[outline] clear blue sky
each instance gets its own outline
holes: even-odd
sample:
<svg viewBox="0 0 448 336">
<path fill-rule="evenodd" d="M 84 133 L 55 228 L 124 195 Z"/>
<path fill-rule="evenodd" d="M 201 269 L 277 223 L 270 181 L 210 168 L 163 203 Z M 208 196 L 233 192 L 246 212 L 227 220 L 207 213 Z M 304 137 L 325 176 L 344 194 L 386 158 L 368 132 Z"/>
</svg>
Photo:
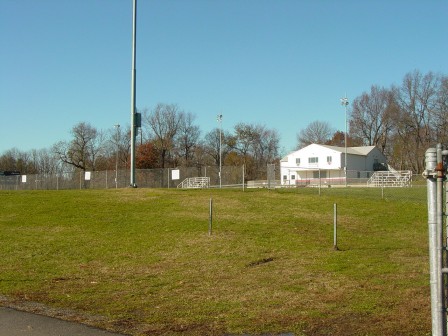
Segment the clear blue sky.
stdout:
<svg viewBox="0 0 448 336">
<path fill-rule="evenodd" d="M 239 0 L 139 0 L 137 28 L 137 108 L 152 108 L 158 103 L 178 104 L 181 109 L 195 114 L 203 135 L 218 126 L 215 115 L 223 113 L 223 128 L 230 131 L 237 122 L 258 123 L 278 130 L 284 154 L 295 147 L 297 133 L 311 122 L 317 120 L 329 122 L 335 129 L 344 130 L 345 114 L 339 100 L 346 93 L 349 99 L 357 97 L 374 85 L 389 87 L 393 84 L 400 84 L 405 74 L 417 69 L 424 73 L 431 71 L 448 75 L 448 1 L 384 0 L 366 1 Z M 131 53 L 132 39 L 132 0 L 0 0 L 0 153 L 15 147 L 23 151 L 50 147 L 58 141 L 70 139 L 70 130 L 78 122 L 85 121 L 102 130 L 113 128 L 114 124 L 128 125 L 130 121 Z"/>
</svg>

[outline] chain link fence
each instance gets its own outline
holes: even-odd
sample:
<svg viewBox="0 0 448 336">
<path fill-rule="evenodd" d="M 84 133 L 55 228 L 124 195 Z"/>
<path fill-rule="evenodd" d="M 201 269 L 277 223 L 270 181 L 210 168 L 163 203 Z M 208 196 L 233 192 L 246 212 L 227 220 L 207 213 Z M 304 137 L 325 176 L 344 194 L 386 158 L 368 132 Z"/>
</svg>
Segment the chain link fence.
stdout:
<svg viewBox="0 0 448 336">
<path fill-rule="evenodd" d="M 124 188 L 129 187 L 130 183 L 130 170 L 102 171 L 87 172 L 81 171 L 56 174 L 18 175 L 4 176 L 0 176 L 0 190 L 51 190 L 74 189 L 101 189 Z M 211 166 L 202 166 L 200 167 L 186 167 L 176 168 L 154 169 L 136 170 L 136 181 L 138 187 L 147 188 L 176 188 L 184 179 L 192 177 L 210 177 L 210 187 L 216 187 L 220 185 L 219 174 L 219 167 Z M 224 187 L 244 186 L 244 166 L 224 166 L 221 170 L 221 182 Z"/>
<path fill-rule="evenodd" d="M 273 189 L 284 188 L 297 193 L 323 195 L 357 195 L 364 198 L 391 200 L 402 200 L 420 203 L 426 203 L 426 182 L 420 175 L 413 175 L 412 181 L 408 187 L 367 187 L 368 179 L 364 173 L 358 177 L 349 178 L 346 185 L 344 179 L 331 179 L 321 178 L 309 179 L 305 182 L 292 185 L 282 184 L 280 180 L 280 170 L 278 165 L 269 164 L 265 172 L 266 180 L 245 180 L 245 166 L 223 166 L 221 170 L 221 184 L 223 188 L 262 188 Z M 127 188 L 130 184 L 130 170 L 111 170 L 109 171 L 81 172 L 71 172 L 51 175 L 47 174 L 0 176 L 0 190 L 52 190 L 75 189 L 102 189 Z M 188 167 L 157 169 L 136 170 L 136 179 L 138 188 L 177 188 L 185 178 L 198 177 L 206 177 L 210 178 L 209 188 L 219 188 L 220 184 L 219 175 L 219 166 L 199 166 L 197 167 Z"/>
</svg>

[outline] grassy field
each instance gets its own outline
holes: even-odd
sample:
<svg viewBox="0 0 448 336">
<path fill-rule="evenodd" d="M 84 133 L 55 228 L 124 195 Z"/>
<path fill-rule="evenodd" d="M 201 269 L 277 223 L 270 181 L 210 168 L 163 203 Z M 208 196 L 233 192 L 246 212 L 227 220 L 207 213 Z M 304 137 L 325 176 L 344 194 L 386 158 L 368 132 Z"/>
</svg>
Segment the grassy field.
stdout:
<svg viewBox="0 0 448 336">
<path fill-rule="evenodd" d="M 185 335 L 276 334 L 289 332 L 298 335 L 430 335 L 429 276 L 427 237 L 427 217 L 424 188 L 399 189 L 403 196 L 392 200 L 372 196 L 372 189 L 328 189 L 319 196 L 316 191 L 305 188 L 297 190 L 176 190 L 142 189 L 57 191 L 0 191 L 0 304 L 50 314 L 136 335 Z M 333 250 L 333 203 L 338 205 L 338 251 Z M 210 197 L 213 201 L 213 235 L 208 234 Z"/>
</svg>

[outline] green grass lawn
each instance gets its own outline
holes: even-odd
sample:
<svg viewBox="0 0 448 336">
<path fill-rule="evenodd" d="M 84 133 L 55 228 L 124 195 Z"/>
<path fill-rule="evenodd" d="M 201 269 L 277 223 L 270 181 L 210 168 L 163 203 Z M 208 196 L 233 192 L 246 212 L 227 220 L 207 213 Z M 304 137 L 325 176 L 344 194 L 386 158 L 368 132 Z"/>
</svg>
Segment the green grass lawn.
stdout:
<svg viewBox="0 0 448 336">
<path fill-rule="evenodd" d="M 298 335 L 429 335 L 431 329 L 427 235 L 427 217 L 424 188 L 404 189 L 406 197 L 384 198 L 371 196 L 373 191 L 381 196 L 381 191 L 361 188 L 325 189 L 319 197 L 316 190 L 304 189 L 296 190 L 177 190 L 143 189 L 49 191 L 0 191 L 0 302 L 4 305 L 26 306 L 29 302 L 41 303 L 54 310 L 70 311 L 72 318 L 114 330 L 135 335 L 208 335 L 292 333 Z M 338 251 L 333 250 L 333 203 L 338 205 Z M 213 199 L 213 235 L 208 234 L 210 197 Z"/>
</svg>

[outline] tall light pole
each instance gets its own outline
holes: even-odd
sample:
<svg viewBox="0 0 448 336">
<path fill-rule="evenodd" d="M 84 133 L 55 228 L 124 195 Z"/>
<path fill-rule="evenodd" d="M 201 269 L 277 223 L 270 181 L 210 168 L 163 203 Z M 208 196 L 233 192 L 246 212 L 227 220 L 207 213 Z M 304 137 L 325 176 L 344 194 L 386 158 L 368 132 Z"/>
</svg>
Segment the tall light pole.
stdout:
<svg viewBox="0 0 448 336">
<path fill-rule="evenodd" d="M 136 162 L 135 158 L 136 154 L 135 151 L 136 133 L 137 129 L 136 122 L 136 32 L 137 10 L 137 0 L 133 0 L 133 23 L 132 46 L 132 58 L 131 93 L 131 159 L 130 166 L 131 164 L 130 179 L 130 187 L 137 187 L 135 177 L 135 166 Z"/>
<path fill-rule="evenodd" d="M 120 138 L 119 130 L 120 126 L 121 125 L 117 124 L 113 126 L 116 128 L 116 146 L 117 144 L 116 153 L 116 161 L 115 178 L 115 183 L 117 189 L 118 187 L 118 168 L 119 150 L 119 136 Z"/>
<path fill-rule="evenodd" d="M 345 106 L 345 136 L 344 140 L 345 148 L 345 168 L 344 166 L 345 172 L 345 186 L 347 186 L 347 173 L 348 175 L 347 166 L 347 107 L 349 103 L 347 97 L 345 97 L 340 99 L 341 103 L 341 105 Z"/>
<path fill-rule="evenodd" d="M 219 176 L 220 188 L 222 188 L 222 116 L 223 118 L 222 114 L 218 114 L 220 115 L 217 115 L 217 121 L 218 121 L 220 125 L 219 132 Z"/>
</svg>

